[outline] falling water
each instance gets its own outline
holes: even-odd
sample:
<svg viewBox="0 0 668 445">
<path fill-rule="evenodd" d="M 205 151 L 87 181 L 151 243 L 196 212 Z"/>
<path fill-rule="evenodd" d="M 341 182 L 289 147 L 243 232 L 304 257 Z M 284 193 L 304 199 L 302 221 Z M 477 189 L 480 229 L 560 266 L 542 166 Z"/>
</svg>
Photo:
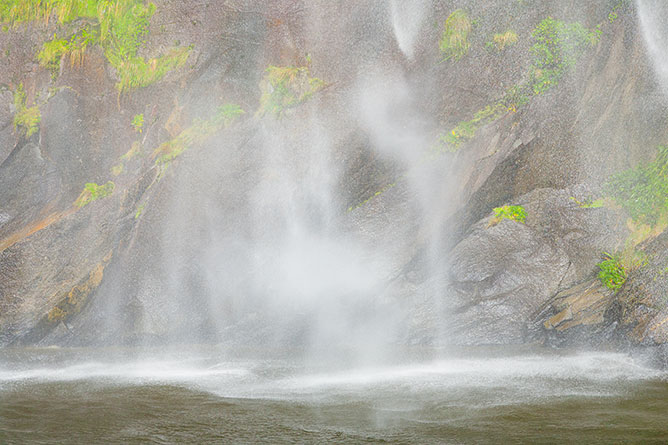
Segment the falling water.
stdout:
<svg viewBox="0 0 668 445">
<path fill-rule="evenodd" d="M 661 0 L 637 0 L 638 15 L 639 17 L 642 33 L 655 70 L 664 94 L 668 95 L 668 3 Z"/>
<path fill-rule="evenodd" d="M 397 43 L 401 50 L 408 59 L 412 59 L 419 39 L 419 32 L 428 11 L 428 2 L 424 0 L 413 1 L 409 2 L 401 0 L 391 0 L 390 4 L 391 12 L 392 24 Z"/>
</svg>

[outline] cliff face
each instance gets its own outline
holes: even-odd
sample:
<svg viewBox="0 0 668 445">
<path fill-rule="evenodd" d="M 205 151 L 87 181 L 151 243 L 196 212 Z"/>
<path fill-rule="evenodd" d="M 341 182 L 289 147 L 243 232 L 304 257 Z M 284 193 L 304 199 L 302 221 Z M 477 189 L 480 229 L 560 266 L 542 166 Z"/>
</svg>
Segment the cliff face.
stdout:
<svg viewBox="0 0 668 445">
<path fill-rule="evenodd" d="M 275 291 L 258 283 L 257 274 L 273 272 L 259 267 L 250 252 L 272 245 L 299 214 L 306 227 L 338 227 L 365 253 L 381 245 L 384 256 L 373 269 L 385 277 L 382 289 L 363 289 L 404 308 L 401 342 L 436 342 L 428 327 L 444 322 L 447 340 L 459 344 L 546 342 L 558 344 L 602 343 L 656 345 L 666 343 L 662 268 L 663 236 L 647 236 L 637 247 L 651 256 L 647 267 L 629 271 L 627 283 L 617 292 L 603 287 L 595 277 L 604 252 L 622 251 L 631 233 L 624 210 L 614 204 L 594 208 L 581 204 L 605 196 L 602 186 L 613 173 L 651 161 L 666 136 L 666 101 L 656 83 L 632 3 L 623 1 L 425 2 L 405 11 L 399 2 L 206 1 L 193 3 L 164 0 L 146 12 L 130 56 L 117 50 L 122 32 L 104 36 L 104 13 L 82 10 L 67 19 L 2 15 L 8 26 L 0 35 L 4 56 L 0 102 L 0 344 L 79 344 L 206 339 L 218 341 L 241 335 L 262 342 L 273 335 L 274 306 L 255 311 L 263 293 Z M 445 22 L 460 7 L 468 18 L 466 52 L 443 60 L 453 48 L 439 48 Z M 490 225 L 493 209 L 507 204 L 522 205 L 528 214 L 525 223 L 506 219 Z M 557 59 L 537 61 L 536 43 L 552 28 L 559 45 L 545 48 Z M 37 56 L 55 36 L 69 45 L 48 63 Z M 75 45 L 85 29 L 94 35 L 86 48 Z M 444 314 L 428 310 L 436 299 Z M 28 120 L 38 106 L 39 122 Z"/>
</svg>

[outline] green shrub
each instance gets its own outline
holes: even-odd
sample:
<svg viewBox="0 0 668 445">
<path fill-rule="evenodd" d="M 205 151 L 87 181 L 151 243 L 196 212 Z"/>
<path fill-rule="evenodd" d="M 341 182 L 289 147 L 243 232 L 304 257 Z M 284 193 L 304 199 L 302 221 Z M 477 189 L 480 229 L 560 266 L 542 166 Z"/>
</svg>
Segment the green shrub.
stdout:
<svg viewBox="0 0 668 445">
<path fill-rule="evenodd" d="M 444 31 L 438 46 L 444 55 L 444 60 L 451 60 L 457 61 L 467 54 L 470 46 L 468 38 L 472 28 L 472 23 L 466 11 L 461 9 L 457 9 L 448 17 L 444 25 Z"/>
<path fill-rule="evenodd" d="M 506 205 L 501 207 L 495 208 L 493 209 L 494 215 L 489 224 L 489 226 L 493 226 L 499 223 L 504 219 L 507 219 L 519 222 L 520 223 L 524 223 L 527 217 L 527 213 L 523 206 L 512 206 Z"/>
<path fill-rule="evenodd" d="M 598 277 L 602 284 L 612 290 L 619 290 L 625 282 L 627 277 L 625 269 L 618 256 L 612 255 L 608 253 L 604 253 L 606 259 L 597 265 L 600 269 Z"/>
</svg>

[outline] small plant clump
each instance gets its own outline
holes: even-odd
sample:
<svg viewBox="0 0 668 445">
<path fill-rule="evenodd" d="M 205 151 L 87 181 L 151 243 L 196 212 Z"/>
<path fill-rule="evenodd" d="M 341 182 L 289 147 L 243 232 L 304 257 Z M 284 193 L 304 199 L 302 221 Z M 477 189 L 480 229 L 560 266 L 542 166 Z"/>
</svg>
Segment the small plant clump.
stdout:
<svg viewBox="0 0 668 445">
<path fill-rule="evenodd" d="M 145 203 L 137 207 L 137 210 L 134 217 L 135 220 L 139 218 L 142 214 L 144 210 L 145 206 Z"/>
<path fill-rule="evenodd" d="M 446 20 L 444 26 L 444 31 L 439 43 L 439 47 L 444 56 L 444 60 L 449 60 L 458 61 L 468 53 L 470 45 L 469 38 L 472 28 L 472 22 L 467 12 L 461 9 L 456 9 Z"/>
<path fill-rule="evenodd" d="M 494 215 L 490 221 L 489 227 L 493 226 L 501 222 L 502 220 L 507 219 L 515 221 L 520 223 L 524 223 L 527 217 L 527 213 L 523 206 L 514 206 L 506 205 L 501 207 L 495 208 L 493 209 Z"/>
<path fill-rule="evenodd" d="M 262 94 L 260 100 L 260 106 L 257 114 L 262 115 L 268 112 L 278 116 L 282 114 L 286 109 L 296 106 L 306 101 L 315 93 L 325 86 L 325 82 L 318 78 L 310 76 L 310 70 L 308 66 L 296 67 L 292 66 L 286 67 L 271 66 L 266 69 L 266 74 L 260 84 Z"/>
<path fill-rule="evenodd" d="M 502 51 L 518 42 L 518 36 L 516 32 L 512 30 L 507 30 L 506 32 L 494 34 L 493 39 L 493 44 L 498 51 Z"/>
<path fill-rule="evenodd" d="M 18 87 L 14 94 L 14 106 L 16 110 L 13 122 L 15 129 L 20 130 L 27 137 L 29 137 L 38 131 L 41 120 L 41 113 L 37 105 L 30 107 L 26 107 L 26 94 L 22 82 Z"/>
<path fill-rule="evenodd" d="M 143 113 L 141 113 L 134 116 L 131 124 L 136 132 L 141 133 L 142 133 L 144 124 L 144 117 Z"/>
<path fill-rule="evenodd" d="M 82 192 L 74 203 L 75 206 L 81 208 L 90 203 L 96 200 L 104 198 L 111 195 L 115 187 L 115 183 L 109 181 L 103 185 L 99 185 L 95 183 L 87 183 L 84 188 Z"/>
<path fill-rule="evenodd" d="M 230 125 L 240 116 L 245 113 L 241 107 L 235 104 L 227 104 L 218 107 L 212 117 L 207 120 L 195 119 L 192 125 L 184 130 L 174 138 L 162 144 L 154 150 L 153 155 L 156 164 L 167 164 L 179 156 L 193 145 L 203 142 L 217 131 Z"/>
<path fill-rule="evenodd" d="M 619 290 L 625 282 L 627 278 L 626 270 L 618 256 L 607 253 L 604 253 L 606 259 L 597 265 L 600 269 L 598 277 L 602 284 L 612 290 Z"/>
<path fill-rule="evenodd" d="M 618 19 L 619 15 L 619 11 L 630 6 L 631 2 L 630 0 L 618 0 L 617 2 L 608 16 L 609 23 L 613 23 Z"/>
<path fill-rule="evenodd" d="M 475 113 L 474 117 L 469 121 L 461 121 L 450 133 L 442 134 L 439 138 L 439 145 L 442 151 L 454 151 L 464 142 L 473 139 L 478 129 L 486 124 L 499 118 L 508 112 L 506 106 L 501 103 L 497 103 L 496 105 L 487 107 Z"/>
</svg>

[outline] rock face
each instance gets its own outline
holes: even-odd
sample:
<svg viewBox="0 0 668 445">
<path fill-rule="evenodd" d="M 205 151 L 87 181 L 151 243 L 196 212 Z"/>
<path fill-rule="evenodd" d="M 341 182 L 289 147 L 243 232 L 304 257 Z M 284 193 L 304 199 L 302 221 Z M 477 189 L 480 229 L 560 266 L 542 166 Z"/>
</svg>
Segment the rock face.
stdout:
<svg viewBox="0 0 668 445">
<path fill-rule="evenodd" d="M 282 304 L 254 311 L 263 294 L 280 291 L 255 280 L 253 274 L 264 269 L 249 252 L 261 247 L 280 249 L 280 236 L 289 233 L 298 214 L 301 234 L 326 234 L 359 257 L 361 274 L 373 274 L 381 284 L 340 290 L 352 305 L 357 291 L 377 295 L 379 313 L 402 320 L 397 341 L 409 343 L 504 344 L 538 341 L 554 345 L 638 345 L 663 358 L 668 337 L 664 273 L 668 260 L 665 234 L 640 245 L 649 258 L 647 266 L 633 272 L 617 294 L 599 285 L 595 274 L 603 253 L 621 249 L 629 235 L 624 212 L 611 206 L 594 208 L 577 204 L 601 196 L 601 185 L 610 174 L 648 160 L 668 133 L 666 103 L 653 75 L 632 5 L 613 6 L 606 0 L 587 2 L 544 0 L 529 7 L 520 2 L 471 0 L 465 4 L 476 23 L 466 58 L 442 63 L 438 45 L 445 19 L 461 2 L 423 2 L 423 23 L 396 23 L 388 2 L 200 1 L 160 1 L 139 54 L 156 58 L 173 46 L 193 46 L 187 62 L 154 84 L 121 94 L 115 87 L 120 78 L 99 46 L 90 47 L 79 64 L 63 59 L 55 72 L 37 65 L 36 50 L 55 33 L 72 33 L 81 23 L 24 23 L 0 35 L 6 58 L 0 72 L 0 345 L 127 343 L 150 341 L 225 340 L 221 335 L 270 337 Z M 433 151 L 434 141 L 503 98 L 512 86 L 528 80 L 534 26 L 547 16 L 601 30 L 600 39 L 554 87 L 478 126 L 453 154 Z M 325 88 L 299 95 L 277 117 L 260 111 L 261 94 L 274 92 L 265 76 L 268 65 L 295 69 Z M 27 105 L 40 107 L 39 130 L 30 137 L 13 123 L 18 110 L 13 95 L 22 83 Z M 493 208 L 510 203 L 525 207 L 526 223 L 509 220 L 490 225 Z M 506 21 L 518 32 L 518 43 L 502 51 L 486 44 Z M 246 111 L 233 122 L 214 121 L 219 106 L 234 103 Z M 95 187 L 114 182 L 111 196 L 98 196 Z M 306 306 L 291 332 L 311 329 L 299 323 Z M 133 118 L 143 116 L 143 127 L 132 128 Z M 384 310 L 389 307 L 402 308 L 399 315 Z"/>
<path fill-rule="evenodd" d="M 625 230 L 612 231 L 615 212 L 605 208 L 585 209 L 578 206 L 567 190 L 539 189 L 517 199 L 517 203 L 523 203 L 528 215 L 525 224 L 507 218 L 494 225 L 492 214 L 475 224 L 467 235 L 451 252 L 449 270 L 448 311 L 451 315 L 448 338 L 456 343 L 490 344 L 510 344 L 532 341 L 534 319 L 547 302 L 568 297 L 558 292 L 591 276 L 602 252 L 615 249 L 624 239 Z M 560 317 L 550 318 L 550 329 L 574 315 L 559 311 Z M 605 233 L 600 233 L 600 227 L 608 228 Z"/>
</svg>

